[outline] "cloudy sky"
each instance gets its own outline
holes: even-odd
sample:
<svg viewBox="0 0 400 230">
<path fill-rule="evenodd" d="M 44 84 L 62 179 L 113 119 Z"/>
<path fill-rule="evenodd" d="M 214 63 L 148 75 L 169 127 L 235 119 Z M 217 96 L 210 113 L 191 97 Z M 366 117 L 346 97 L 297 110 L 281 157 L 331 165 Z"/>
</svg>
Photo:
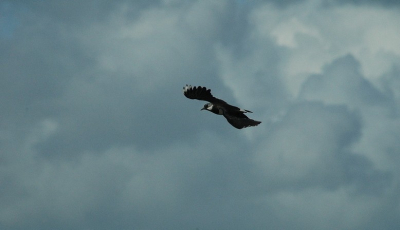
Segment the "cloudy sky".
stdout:
<svg viewBox="0 0 400 230">
<path fill-rule="evenodd" d="M 398 0 L 375 1 L 371 0 L 252 0 L 152 0 L 22 1 L 1 0 L 0 8 L 0 229 L 11 230 L 90 230 L 94 229 L 137 230 L 326 229 L 394 230 L 400 227 L 400 5 Z M 214 95 L 242 108 L 254 111 L 252 118 L 264 122 L 257 127 L 238 130 L 230 126 L 223 117 L 200 111 L 204 102 L 186 99 L 181 92 L 185 84 L 199 85 L 211 88 Z"/>
</svg>

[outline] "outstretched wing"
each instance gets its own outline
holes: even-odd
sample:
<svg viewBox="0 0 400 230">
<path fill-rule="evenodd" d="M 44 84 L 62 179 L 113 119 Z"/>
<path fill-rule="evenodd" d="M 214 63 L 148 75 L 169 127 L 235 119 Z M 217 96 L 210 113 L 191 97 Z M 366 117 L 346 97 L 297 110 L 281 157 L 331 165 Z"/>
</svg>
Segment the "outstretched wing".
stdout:
<svg viewBox="0 0 400 230">
<path fill-rule="evenodd" d="M 238 129 L 246 128 L 247 127 L 256 126 L 261 123 L 260 121 L 256 121 L 249 118 L 245 115 L 243 113 L 241 117 L 232 116 L 228 114 L 224 113 L 223 115 L 231 125 Z"/>
<path fill-rule="evenodd" d="M 197 86 L 192 87 L 191 85 L 185 85 L 187 86 L 183 87 L 183 92 L 186 97 L 190 99 L 194 99 L 206 101 L 210 102 L 214 104 L 227 104 L 226 102 L 220 99 L 214 97 L 211 93 L 211 89 L 207 89 L 206 87 L 199 86 L 195 87 Z"/>
</svg>

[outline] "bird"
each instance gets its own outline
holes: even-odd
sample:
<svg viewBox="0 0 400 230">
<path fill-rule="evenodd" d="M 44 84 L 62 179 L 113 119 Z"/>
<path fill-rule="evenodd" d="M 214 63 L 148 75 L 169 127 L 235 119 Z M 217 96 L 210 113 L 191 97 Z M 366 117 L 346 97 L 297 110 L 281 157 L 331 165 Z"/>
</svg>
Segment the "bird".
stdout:
<svg viewBox="0 0 400 230">
<path fill-rule="evenodd" d="M 244 114 L 247 113 L 252 113 L 251 111 L 243 109 L 233 106 L 222 100 L 215 97 L 211 94 L 211 90 L 201 86 L 197 86 L 192 87 L 191 85 L 187 85 L 183 87 L 183 95 L 190 99 L 195 99 L 199 100 L 208 101 L 201 110 L 206 110 L 218 115 L 223 115 L 232 126 L 238 129 L 260 125 L 261 121 L 252 120 Z"/>
</svg>

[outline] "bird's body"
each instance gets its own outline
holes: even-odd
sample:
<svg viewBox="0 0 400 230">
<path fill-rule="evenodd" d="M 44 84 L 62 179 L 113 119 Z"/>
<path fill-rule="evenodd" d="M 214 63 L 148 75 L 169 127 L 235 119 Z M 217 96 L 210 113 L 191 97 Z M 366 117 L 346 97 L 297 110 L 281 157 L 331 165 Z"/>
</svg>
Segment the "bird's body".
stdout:
<svg viewBox="0 0 400 230">
<path fill-rule="evenodd" d="M 184 94 L 187 98 L 207 101 L 210 103 L 205 104 L 201 110 L 205 110 L 209 111 L 218 115 L 223 115 L 232 126 L 239 129 L 252 126 L 256 126 L 262 122 L 250 119 L 243 113 L 253 113 L 248 110 L 241 109 L 235 106 L 233 106 L 220 99 L 216 98 L 211 94 L 211 90 L 201 86 L 195 87 L 190 86 L 192 85 L 186 85 L 183 89 Z"/>
</svg>

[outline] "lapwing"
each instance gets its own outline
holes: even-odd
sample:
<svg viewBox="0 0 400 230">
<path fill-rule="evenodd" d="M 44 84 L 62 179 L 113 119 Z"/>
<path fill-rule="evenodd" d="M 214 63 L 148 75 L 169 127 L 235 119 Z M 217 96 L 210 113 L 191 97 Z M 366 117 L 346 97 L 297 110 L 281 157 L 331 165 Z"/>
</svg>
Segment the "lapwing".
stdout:
<svg viewBox="0 0 400 230">
<path fill-rule="evenodd" d="M 208 101 L 201 110 L 205 110 L 209 111 L 218 115 L 223 115 L 231 125 L 238 129 L 240 129 L 252 126 L 256 126 L 262 122 L 250 119 L 243 113 L 252 113 L 251 111 L 238 108 L 229 104 L 222 100 L 215 97 L 211 94 L 211 89 L 207 89 L 206 87 L 186 85 L 183 89 L 183 92 L 186 97 L 190 99 L 195 99 L 199 100 Z"/>
</svg>

